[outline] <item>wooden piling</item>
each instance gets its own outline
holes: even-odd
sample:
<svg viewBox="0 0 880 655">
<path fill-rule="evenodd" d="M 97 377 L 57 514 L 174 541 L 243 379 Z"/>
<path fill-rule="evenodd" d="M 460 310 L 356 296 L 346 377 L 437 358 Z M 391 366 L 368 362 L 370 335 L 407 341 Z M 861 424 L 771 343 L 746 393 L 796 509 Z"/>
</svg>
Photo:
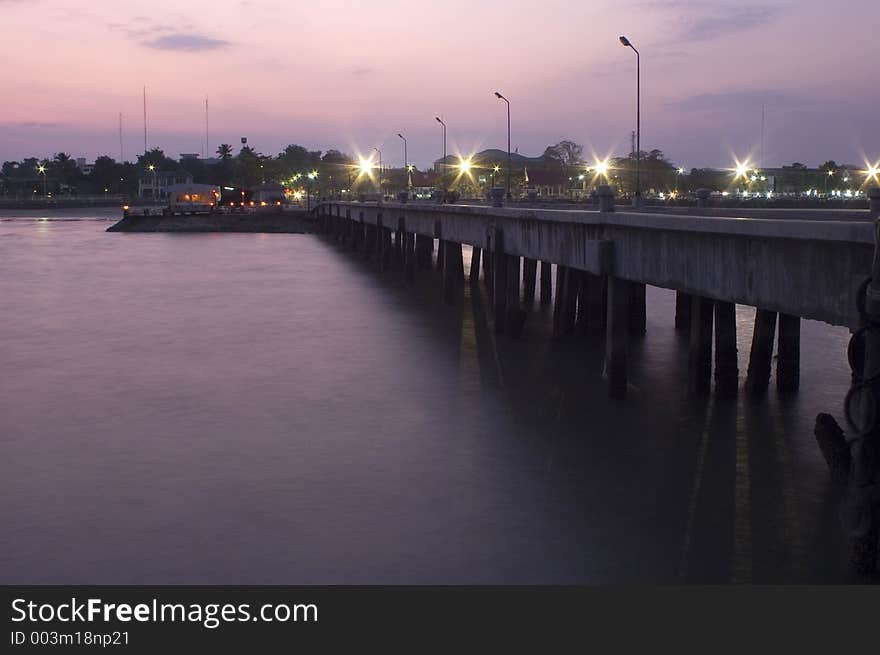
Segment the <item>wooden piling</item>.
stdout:
<svg viewBox="0 0 880 655">
<path fill-rule="evenodd" d="M 736 307 L 734 303 L 719 301 L 715 301 L 714 305 L 715 319 L 715 347 L 714 366 L 715 396 L 720 397 L 735 397 L 738 390 L 738 362 L 736 332 Z"/>
<path fill-rule="evenodd" d="M 691 396 L 699 397 L 709 393 L 711 386 L 712 352 L 713 312 L 713 300 L 699 296 L 693 296 L 691 304 L 691 316 L 688 389 Z"/>
<path fill-rule="evenodd" d="M 799 388 L 800 340 L 800 317 L 782 313 L 778 314 L 779 325 L 777 353 L 776 379 L 777 389 L 781 392 L 793 392 Z"/>
<path fill-rule="evenodd" d="M 773 345 L 776 327 L 777 313 L 769 310 L 757 309 L 755 317 L 753 336 L 750 352 L 750 356 L 745 387 L 750 394 L 760 394 L 768 389 L 773 350 Z"/>
<path fill-rule="evenodd" d="M 541 306 L 546 306 L 550 304 L 552 299 L 552 270 L 551 263 L 547 261 L 541 261 L 540 268 L 540 297 L 539 301 Z"/>
<path fill-rule="evenodd" d="M 608 382 L 610 396 L 615 399 L 625 399 L 627 394 L 627 372 L 629 321 L 631 312 L 630 307 L 631 285 L 629 281 L 610 276 L 607 279 L 607 309 L 605 363 L 605 372 Z"/>
</svg>

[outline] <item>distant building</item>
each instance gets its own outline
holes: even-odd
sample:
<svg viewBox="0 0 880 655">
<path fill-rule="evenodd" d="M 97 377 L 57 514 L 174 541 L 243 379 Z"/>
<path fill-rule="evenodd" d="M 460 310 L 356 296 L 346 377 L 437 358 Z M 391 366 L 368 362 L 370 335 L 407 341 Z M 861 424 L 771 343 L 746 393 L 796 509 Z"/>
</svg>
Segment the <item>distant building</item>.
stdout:
<svg viewBox="0 0 880 655">
<path fill-rule="evenodd" d="M 187 171 L 181 170 L 176 171 L 156 171 L 152 173 L 147 173 L 138 178 L 138 196 L 142 198 L 159 199 L 164 199 L 168 197 L 168 188 L 174 185 L 183 184 L 193 184 L 193 175 Z"/>
<path fill-rule="evenodd" d="M 76 166 L 83 175 L 90 175 L 94 168 L 94 164 L 88 164 L 86 158 L 82 157 L 79 157 L 75 159 Z"/>
</svg>

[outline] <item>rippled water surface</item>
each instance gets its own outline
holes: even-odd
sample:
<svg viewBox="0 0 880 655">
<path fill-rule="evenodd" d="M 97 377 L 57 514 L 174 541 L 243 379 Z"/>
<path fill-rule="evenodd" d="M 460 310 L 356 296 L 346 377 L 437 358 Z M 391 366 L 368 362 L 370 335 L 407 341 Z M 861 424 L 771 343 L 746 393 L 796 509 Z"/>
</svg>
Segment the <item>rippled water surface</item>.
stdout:
<svg viewBox="0 0 880 655">
<path fill-rule="evenodd" d="M 630 400 L 611 402 L 602 379 L 602 338 L 551 340 L 548 313 L 535 307 L 521 341 L 496 340 L 485 316 L 486 300 L 470 290 L 458 306 L 445 306 L 433 273 L 409 288 L 335 245 L 311 235 L 210 234 L 190 235 L 104 233 L 106 221 L 11 220 L 9 211 L 0 218 L 0 577 L 4 583 L 376 583 L 833 582 L 845 580 L 846 548 L 836 521 L 836 498 L 812 435 L 813 418 L 822 410 L 838 415 L 850 380 L 845 354 L 848 331 L 809 321 L 802 324 L 802 391 L 788 397 L 771 390 L 761 401 L 690 401 L 686 398 L 687 340 L 673 330 L 674 294 L 649 288 L 647 336 L 633 340 Z M 739 307 L 738 320 L 741 379 L 746 369 L 753 309 Z M 66 213 L 67 218 L 110 217 L 110 211 Z"/>
</svg>

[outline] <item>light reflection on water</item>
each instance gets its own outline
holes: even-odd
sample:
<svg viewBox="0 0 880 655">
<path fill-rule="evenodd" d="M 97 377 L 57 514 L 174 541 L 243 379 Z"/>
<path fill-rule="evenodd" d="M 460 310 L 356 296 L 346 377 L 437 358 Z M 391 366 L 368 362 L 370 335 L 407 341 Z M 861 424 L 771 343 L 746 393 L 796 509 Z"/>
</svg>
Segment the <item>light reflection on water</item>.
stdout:
<svg viewBox="0 0 880 655">
<path fill-rule="evenodd" d="M 687 341 L 673 330 L 674 296 L 669 290 L 649 289 L 648 336 L 632 341 L 631 397 L 624 403 L 609 401 L 601 375 L 602 337 L 551 341 L 549 312 L 535 308 L 521 341 L 496 340 L 484 316 L 489 302 L 469 290 L 458 307 L 443 306 L 436 278 L 422 274 L 417 289 L 409 289 L 350 254 L 314 236 L 107 234 L 103 223 L 0 222 L 0 483 L 4 502 L 0 507 L 0 582 L 15 583 L 344 583 L 822 582 L 845 580 L 845 550 L 835 516 L 835 496 L 811 432 L 816 412 L 839 413 L 850 380 L 845 355 L 848 331 L 813 322 L 802 324 L 802 390 L 786 398 L 771 390 L 762 401 L 689 401 L 686 397 Z M 746 372 L 753 309 L 739 307 L 738 328 L 741 380 Z"/>
</svg>

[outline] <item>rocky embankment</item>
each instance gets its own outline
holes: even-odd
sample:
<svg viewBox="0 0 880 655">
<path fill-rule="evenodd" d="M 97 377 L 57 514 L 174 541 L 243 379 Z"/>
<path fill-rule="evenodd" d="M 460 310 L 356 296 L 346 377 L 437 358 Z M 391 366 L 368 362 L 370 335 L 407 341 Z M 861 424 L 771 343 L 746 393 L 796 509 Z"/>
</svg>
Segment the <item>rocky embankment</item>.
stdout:
<svg viewBox="0 0 880 655">
<path fill-rule="evenodd" d="M 315 231 L 315 223 L 308 213 L 304 211 L 266 214 L 212 214 L 185 216 L 138 215 L 131 213 L 107 229 L 110 232 L 187 232 L 274 233 L 307 233 Z"/>
</svg>

